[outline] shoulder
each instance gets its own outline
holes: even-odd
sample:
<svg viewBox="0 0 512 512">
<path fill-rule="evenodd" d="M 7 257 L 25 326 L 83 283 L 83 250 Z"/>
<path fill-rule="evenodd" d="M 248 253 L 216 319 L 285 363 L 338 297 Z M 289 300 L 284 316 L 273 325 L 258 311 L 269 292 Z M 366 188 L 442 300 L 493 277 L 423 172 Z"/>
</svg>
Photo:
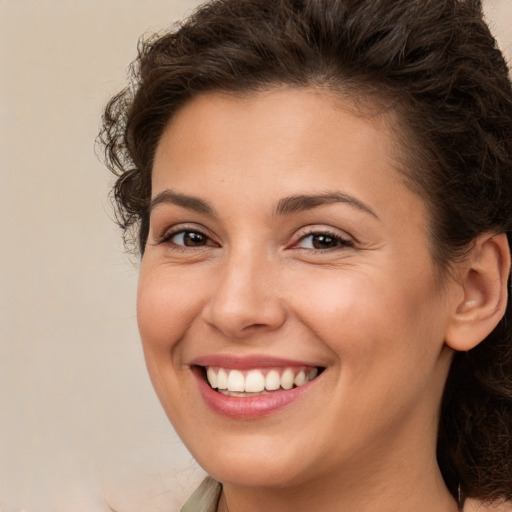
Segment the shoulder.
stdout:
<svg viewBox="0 0 512 512">
<path fill-rule="evenodd" d="M 505 501 L 496 502 L 492 503 L 484 502 L 471 498 L 466 500 L 463 510 L 463 512 L 512 512 L 512 501 Z"/>
</svg>

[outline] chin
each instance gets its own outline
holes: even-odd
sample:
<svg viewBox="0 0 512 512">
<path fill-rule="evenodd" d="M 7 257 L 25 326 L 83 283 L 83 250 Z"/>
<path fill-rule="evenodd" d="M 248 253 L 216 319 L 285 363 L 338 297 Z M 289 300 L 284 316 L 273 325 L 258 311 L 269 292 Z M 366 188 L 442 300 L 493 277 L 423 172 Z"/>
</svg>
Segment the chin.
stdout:
<svg viewBox="0 0 512 512">
<path fill-rule="evenodd" d="M 222 483 L 240 487 L 269 488 L 283 488 L 292 486 L 302 480 L 297 473 L 291 472 L 289 466 L 284 467 L 274 458 L 270 461 L 268 460 L 264 461 L 251 459 L 243 461 L 242 459 L 234 462 L 232 460 L 215 462 L 211 461 L 208 465 L 203 467 L 213 478 Z"/>
<path fill-rule="evenodd" d="M 260 487 L 264 488 L 275 487 L 287 487 L 301 481 L 301 475 L 306 471 L 300 467 L 306 465 L 301 451 L 295 449 L 283 451 L 282 446 L 287 441 L 282 440 L 278 443 L 254 443 L 250 446 L 240 447 L 238 443 L 223 442 L 213 443 L 202 452 L 192 454 L 201 467 L 211 476 L 219 482 L 244 487 Z"/>
</svg>

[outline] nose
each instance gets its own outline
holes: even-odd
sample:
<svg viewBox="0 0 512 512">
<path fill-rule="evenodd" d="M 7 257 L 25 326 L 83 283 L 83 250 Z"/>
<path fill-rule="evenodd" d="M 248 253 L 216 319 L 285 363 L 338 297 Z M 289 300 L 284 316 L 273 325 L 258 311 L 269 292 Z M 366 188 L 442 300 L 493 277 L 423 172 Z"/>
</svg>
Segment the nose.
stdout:
<svg viewBox="0 0 512 512">
<path fill-rule="evenodd" d="M 244 255 L 233 255 L 225 262 L 216 279 L 216 285 L 211 298 L 204 310 L 204 318 L 206 322 L 229 338 L 247 338 L 255 334 L 279 329 L 286 320 L 286 309 L 278 291 L 279 287 L 276 277 L 277 272 L 265 258 L 246 254 Z"/>
</svg>

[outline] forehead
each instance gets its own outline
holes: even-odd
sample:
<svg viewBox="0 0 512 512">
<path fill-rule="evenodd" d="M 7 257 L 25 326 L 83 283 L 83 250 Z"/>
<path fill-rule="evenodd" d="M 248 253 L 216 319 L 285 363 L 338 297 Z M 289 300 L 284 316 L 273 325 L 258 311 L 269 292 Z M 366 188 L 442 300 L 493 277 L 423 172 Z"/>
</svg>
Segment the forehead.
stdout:
<svg viewBox="0 0 512 512">
<path fill-rule="evenodd" d="M 154 162 L 152 190 L 153 197 L 168 188 L 183 194 L 204 197 L 210 203 L 237 205 L 271 208 L 283 197 L 302 194 L 321 194 L 339 192 L 358 198 L 372 209 L 390 217 L 398 215 L 397 208 L 406 206 L 423 212 L 424 206 L 421 199 L 406 189 L 395 158 L 398 141 L 391 126 L 394 121 L 391 113 L 370 115 L 360 113 L 353 101 L 330 91 L 306 88 L 282 88 L 240 95 L 217 92 L 199 95 L 183 106 L 169 122 L 158 145 Z"/>
<path fill-rule="evenodd" d="M 204 184 L 210 180 L 218 181 L 236 176 L 252 181 L 255 187 L 261 179 L 268 181 L 267 174 L 270 168 L 276 181 L 280 177 L 289 184 L 291 177 L 298 186 L 303 175 L 315 170 L 318 180 L 326 179 L 326 170 L 336 171 L 332 177 L 349 176 L 348 170 L 358 167 L 359 178 L 366 177 L 376 183 L 377 175 L 385 167 L 391 180 L 399 180 L 395 156 L 398 140 L 391 128 L 396 122 L 392 113 L 367 115 L 352 100 L 330 91 L 308 88 L 281 88 L 239 95 L 217 92 L 199 95 L 184 105 L 169 122 L 157 147 L 153 172 L 153 191 L 163 187 L 170 179 L 179 180 L 186 169 L 187 179 L 192 180 L 196 177 Z"/>
</svg>

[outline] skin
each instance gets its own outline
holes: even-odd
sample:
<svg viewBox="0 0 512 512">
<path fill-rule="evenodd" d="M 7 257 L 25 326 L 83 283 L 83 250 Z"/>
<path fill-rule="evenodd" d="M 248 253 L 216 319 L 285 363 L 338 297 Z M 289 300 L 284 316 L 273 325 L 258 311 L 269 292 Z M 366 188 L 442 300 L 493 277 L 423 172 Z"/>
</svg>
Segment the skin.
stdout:
<svg viewBox="0 0 512 512">
<path fill-rule="evenodd" d="M 438 410 L 452 354 L 444 339 L 453 331 L 453 315 L 465 294 L 458 280 L 438 275 L 431 254 L 427 228 L 428 214 L 424 202 L 404 185 L 393 158 L 394 136 L 385 128 L 390 119 L 360 117 L 342 97 L 311 89 L 278 89 L 236 97 L 218 92 L 201 95 L 190 101 L 170 121 L 157 147 L 153 172 L 153 199 L 168 191 L 206 201 L 212 211 L 198 211 L 190 201 L 161 200 L 151 211 L 149 240 L 141 263 L 138 293 L 138 321 L 149 374 L 161 402 L 174 427 L 198 462 L 224 486 L 219 510 L 242 511 L 435 511 L 454 512 L 458 509 L 443 483 L 435 458 Z M 266 417 L 239 421 L 216 414 L 203 402 L 189 365 L 196 358 L 213 354 L 240 356 L 263 355 L 304 361 L 326 368 L 300 399 Z M 288 196 L 336 193 L 355 199 L 276 214 L 276 205 Z M 204 235 L 197 245 L 186 246 L 192 232 Z M 328 232 L 333 242 L 323 249 L 319 234 Z"/>
</svg>

